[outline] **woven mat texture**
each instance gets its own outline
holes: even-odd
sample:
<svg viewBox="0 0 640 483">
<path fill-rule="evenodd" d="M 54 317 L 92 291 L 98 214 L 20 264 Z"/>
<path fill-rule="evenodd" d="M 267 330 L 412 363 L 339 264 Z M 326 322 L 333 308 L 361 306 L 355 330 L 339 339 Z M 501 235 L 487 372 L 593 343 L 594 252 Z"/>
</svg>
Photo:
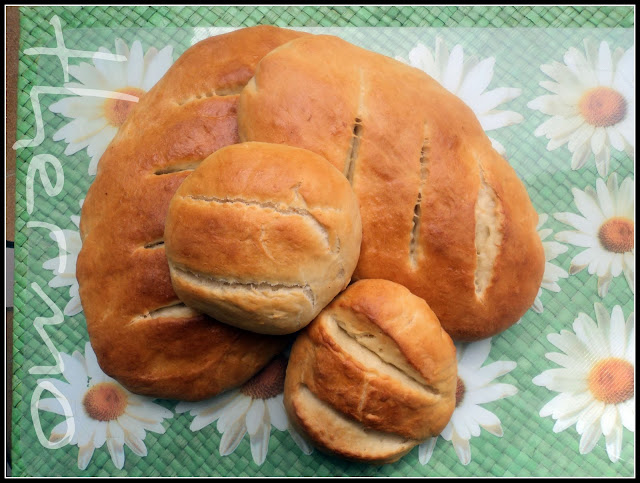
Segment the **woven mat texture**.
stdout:
<svg viewBox="0 0 640 483">
<path fill-rule="evenodd" d="M 623 276 L 614 278 L 604 301 L 596 294 L 596 277 L 584 271 L 561 280 L 561 292 L 542 291 L 543 314 L 528 312 L 520 323 L 493 339 L 487 364 L 500 360 L 516 361 L 518 367 L 498 380 L 518 387 L 518 394 L 486 405 L 500 420 L 505 435 L 499 438 L 483 430 L 480 436 L 471 439 L 472 463 L 462 466 L 451 443 L 439 438 L 431 460 L 425 465 L 419 464 L 417 447 L 394 465 L 370 466 L 347 462 L 314 451 L 311 455 L 302 454 L 287 432 L 272 430 L 268 455 L 263 465 L 254 464 L 247 435 L 231 455 L 223 457 L 219 454 L 220 435 L 213 424 L 195 433 L 189 429 L 193 416 L 174 412 L 175 401 L 156 401 L 173 412 L 173 418 L 164 421 L 165 434 L 147 432 L 144 442 L 149 454 L 141 458 L 126 447 L 124 469 L 115 468 L 106 446 L 96 449 L 86 471 L 77 466 L 78 448 L 72 444 L 56 450 L 43 448 L 37 438 L 29 405 L 39 376 L 29 373 L 33 366 L 54 364 L 54 360 L 34 322 L 39 317 L 52 317 L 52 309 L 33 287 L 35 283 L 60 310 L 69 302 L 69 287 L 50 287 L 53 272 L 43 269 L 43 262 L 57 257 L 57 247 L 46 228 L 27 226 L 28 221 L 46 222 L 68 230 L 78 230 L 70 217 L 80 215 L 80 204 L 93 178 L 87 174 L 89 158 L 85 150 L 66 156 L 64 141 L 54 142 L 51 136 L 69 120 L 50 111 L 47 107 L 65 96 L 41 96 L 45 141 L 37 147 L 17 149 L 14 327 L 14 353 L 12 453 L 13 475 L 22 476 L 338 476 L 631 476 L 634 472 L 634 434 L 624 429 L 621 460 L 613 464 L 607 456 L 603 436 L 594 451 L 584 456 L 578 450 L 579 437 L 574 427 L 555 434 L 551 417 L 539 417 L 539 410 L 556 394 L 531 382 L 534 377 L 555 366 L 544 355 L 555 350 L 545 335 L 570 328 L 579 311 L 594 317 L 594 302 L 603 302 L 610 314 L 614 305 L 621 305 L 625 318 L 634 310 L 633 295 Z M 505 86 L 522 88 L 522 95 L 508 104 L 508 109 L 525 114 L 524 122 L 489 133 L 507 148 L 508 158 L 525 184 L 538 212 L 550 214 L 546 225 L 556 233 L 571 228 L 553 219 L 552 213 L 577 212 L 570 189 L 594 186 L 598 175 L 593 161 L 581 170 L 570 170 L 570 154 L 564 146 L 551 153 L 546 150 L 547 139 L 533 136 L 534 130 L 548 117 L 527 107 L 527 102 L 545 93 L 538 82 L 545 79 L 539 65 L 563 58 L 562 54 L 571 44 L 580 47 L 582 38 L 608 29 L 634 31 L 632 7 L 246 7 L 93 7 L 22 7 L 17 120 L 17 139 L 34 139 L 36 131 L 30 93 L 34 86 L 63 84 L 59 60 L 50 56 L 24 55 L 25 48 L 56 46 L 51 18 L 58 15 L 69 47 L 74 48 L 74 40 L 113 48 L 113 38 L 134 34 L 146 46 L 174 45 L 174 58 L 188 47 L 194 27 L 241 27 L 262 24 L 296 27 L 400 27 L 437 28 L 450 46 L 462 42 L 471 53 L 474 45 L 469 28 L 522 29 L 521 45 L 495 45 L 490 48 L 497 59 L 495 76 Z M 33 185 L 34 209 L 27 212 L 27 181 L 30 162 L 38 154 L 54 155 L 64 167 L 64 187 L 51 197 L 36 174 Z M 88 337 L 82 312 L 44 329 L 55 349 L 68 354 L 83 350 Z M 536 38 L 526 35 L 526 29 L 539 33 L 543 28 L 565 33 L 548 39 L 547 54 L 533 65 L 510 55 Z M 416 29 L 401 42 L 389 33 L 380 33 L 372 49 L 386 53 L 403 52 L 404 58 L 420 38 L 422 30 Z M 622 179 L 634 176 L 634 163 L 625 153 L 612 150 L 611 169 Z M 40 423 L 46 435 L 62 417 L 39 410 Z M 568 244 L 569 249 L 553 262 L 566 270 L 579 248 Z M 53 166 L 46 166 L 50 180 L 56 180 Z M 421 41 L 433 47 L 433 37 Z M 358 33 L 350 33 L 357 44 Z"/>
</svg>

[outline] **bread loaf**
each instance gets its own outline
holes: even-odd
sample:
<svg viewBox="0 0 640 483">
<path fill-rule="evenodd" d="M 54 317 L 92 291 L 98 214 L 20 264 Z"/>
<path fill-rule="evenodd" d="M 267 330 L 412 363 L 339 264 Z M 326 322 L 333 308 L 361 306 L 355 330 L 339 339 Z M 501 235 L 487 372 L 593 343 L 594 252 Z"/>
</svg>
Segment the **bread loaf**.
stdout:
<svg viewBox="0 0 640 483">
<path fill-rule="evenodd" d="M 163 241 L 165 219 L 170 199 L 182 182 L 202 160 L 221 147 L 238 142 L 236 112 L 239 92 L 252 76 L 257 63 L 267 52 L 302 34 L 283 29 L 263 26 L 241 30 L 204 40 L 186 51 L 155 86 L 141 98 L 99 162 L 97 175 L 87 194 L 82 210 L 80 228 L 83 245 L 77 261 L 77 276 L 90 339 L 101 368 L 133 392 L 159 397 L 190 400 L 203 399 L 246 381 L 287 345 L 288 339 L 254 334 L 218 322 L 182 304 L 172 288 Z"/>
<path fill-rule="evenodd" d="M 292 348 L 285 380 L 284 402 L 291 421 L 319 448 L 349 459 L 377 463 L 393 462 L 425 439 L 439 434 L 448 422 L 454 410 L 457 375 L 455 348 L 451 339 L 441 327 L 437 318 L 424 301 L 396 283 L 384 280 L 361 280 L 351 285 L 323 310 L 317 318 L 299 334 Z"/>
<path fill-rule="evenodd" d="M 180 186 L 171 201 L 165 227 L 165 245 L 174 289 L 182 301 L 222 322 L 255 332 L 269 334 L 288 334 L 303 328 L 348 284 L 358 259 L 362 231 L 358 203 L 346 178 L 322 157 L 307 150 L 277 144 L 245 143 L 222 148 L 207 158 Z"/>
<path fill-rule="evenodd" d="M 455 339 L 474 340 L 492 336 L 516 322 L 533 303 L 544 272 L 544 252 L 536 230 L 537 216 L 525 189 L 512 167 L 495 151 L 471 109 L 426 74 L 387 57 L 359 48 L 333 36 L 303 36 L 271 52 L 259 63 L 255 76 L 241 93 L 238 116 L 240 140 L 288 144 L 305 148 L 324 156 L 348 178 L 360 202 L 363 230 L 361 254 L 353 279 L 381 278 L 396 281 L 427 301 L 448 333 Z"/>
</svg>

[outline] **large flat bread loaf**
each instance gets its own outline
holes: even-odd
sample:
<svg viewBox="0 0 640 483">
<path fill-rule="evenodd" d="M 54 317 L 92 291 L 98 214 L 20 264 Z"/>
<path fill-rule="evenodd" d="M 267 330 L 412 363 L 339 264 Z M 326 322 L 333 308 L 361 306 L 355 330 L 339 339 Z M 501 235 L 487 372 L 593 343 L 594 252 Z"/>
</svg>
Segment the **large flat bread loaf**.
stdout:
<svg viewBox="0 0 640 483">
<path fill-rule="evenodd" d="M 536 230 L 537 216 L 525 189 L 512 167 L 494 150 L 471 109 L 426 74 L 387 57 L 361 49 L 333 36 L 303 36 L 271 52 L 259 63 L 256 74 L 241 94 L 238 115 L 240 140 L 290 144 L 314 151 L 328 159 L 348 178 L 360 202 L 363 230 L 361 254 L 353 279 L 381 278 L 396 281 L 427 301 L 453 339 L 474 340 L 494 335 L 516 322 L 533 303 L 544 272 L 544 252 Z"/>
<path fill-rule="evenodd" d="M 193 400 L 206 398 L 246 381 L 286 345 L 288 339 L 251 333 L 215 321 L 182 304 L 172 289 L 168 265 L 162 240 L 169 201 L 176 190 L 197 164 L 221 147 L 238 142 L 236 112 L 239 92 L 253 75 L 256 64 L 269 51 L 300 35 L 292 31 L 264 26 L 241 30 L 205 40 L 186 51 L 159 82 L 142 98 L 107 149 L 99 164 L 97 175 L 87 194 L 83 207 L 80 227 L 83 245 L 77 264 L 77 276 L 90 339 L 102 369 L 132 391 L 159 397 Z"/>
</svg>

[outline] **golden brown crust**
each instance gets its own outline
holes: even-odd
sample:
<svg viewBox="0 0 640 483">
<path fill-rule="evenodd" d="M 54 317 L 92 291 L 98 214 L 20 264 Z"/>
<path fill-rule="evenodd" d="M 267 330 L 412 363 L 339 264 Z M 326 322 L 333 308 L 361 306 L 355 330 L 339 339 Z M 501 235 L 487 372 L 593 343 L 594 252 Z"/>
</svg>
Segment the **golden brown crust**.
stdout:
<svg viewBox="0 0 640 483">
<path fill-rule="evenodd" d="M 472 111 L 463 102 L 419 70 L 329 36 L 309 36 L 294 40 L 263 58 L 254 77 L 241 94 L 238 114 L 240 140 L 282 143 L 302 147 L 323 155 L 349 178 L 360 203 L 364 237 L 354 279 L 381 278 L 396 281 L 427 301 L 444 327 L 454 339 L 474 340 L 494 335 L 516 322 L 533 303 L 544 272 L 544 252 L 536 230 L 537 216 L 522 183 L 508 163 L 495 152 Z"/>
<path fill-rule="evenodd" d="M 165 227 L 165 245 L 174 289 L 181 300 L 223 322 L 254 332 L 269 334 L 288 334 L 305 327 L 349 282 L 358 259 L 362 232 L 358 204 L 351 188 L 344 176 L 322 157 L 307 150 L 276 144 L 244 143 L 229 146 L 217 151 L 205 160 L 182 184 L 171 201 Z"/>
<path fill-rule="evenodd" d="M 284 401 L 291 419 L 317 446 L 351 459 L 373 462 L 387 462 L 395 460 L 425 439 L 439 434 L 447 424 L 454 410 L 457 373 L 455 350 L 453 343 L 425 302 L 400 285 L 386 280 L 362 280 L 353 284 L 333 301 L 297 338 L 292 348 L 285 381 Z"/>
<path fill-rule="evenodd" d="M 238 141 L 236 111 L 239 91 L 252 76 L 257 62 L 269 51 L 300 35 L 288 30 L 261 26 L 207 39 L 186 51 L 159 82 L 142 98 L 107 149 L 98 166 L 98 173 L 84 201 L 80 225 L 83 247 L 78 259 L 77 276 L 91 342 L 103 370 L 134 392 L 160 397 L 193 400 L 206 398 L 247 380 L 287 344 L 287 338 L 257 335 L 233 328 L 184 308 L 172 312 L 162 309 L 180 303 L 172 288 L 162 240 L 169 201 L 192 167 L 218 149 Z"/>
</svg>

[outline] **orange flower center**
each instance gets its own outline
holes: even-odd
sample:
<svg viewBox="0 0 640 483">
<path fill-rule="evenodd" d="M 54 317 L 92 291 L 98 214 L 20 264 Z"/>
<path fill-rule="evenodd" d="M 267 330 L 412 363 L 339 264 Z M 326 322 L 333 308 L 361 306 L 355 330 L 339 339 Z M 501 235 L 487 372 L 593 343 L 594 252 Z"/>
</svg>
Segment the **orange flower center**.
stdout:
<svg viewBox="0 0 640 483">
<path fill-rule="evenodd" d="M 458 376 L 456 386 L 456 391 L 455 395 L 456 399 L 455 407 L 458 407 L 459 405 L 463 401 L 465 392 L 465 386 L 463 381 Z"/>
<path fill-rule="evenodd" d="M 115 384 L 110 382 L 102 382 L 91 387 L 86 393 L 83 399 L 82 403 L 87 414 L 92 418 L 99 421 L 106 421 L 115 420 L 124 413 L 127 406 L 128 399 L 126 394 L 122 388 Z"/>
<path fill-rule="evenodd" d="M 634 368 L 632 364 L 625 360 L 611 357 L 597 362 L 592 368 L 589 374 L 588 379 L 589 389 L 595 398 L 608 404 L 616 404 L 621 403 L 631 398 L 634 393 Z"/>
<path fill-rule="evenodd" d="M 634 248 L 634 224 L 632 220 L 624 217 L 614 217 L 605 221 L 601 226 L 598 233 L 598 237 L 602 245 L 607 250 L 616 253 L 622 253 L 630 251 Z"/>
<path fill-rule="evenodd" d="M 112 126 L 119 127 L 124 123 L 132 109 L 137 103 L 135 102 L 121 99 L 107 98 L 103 104 L 104 114 L 105 117 Z M 141 89 L 132 87 L 126 87 L 126 88 L 115 91 L 116 92 L 133 96 L 140 98 L 145 94 L 145 91 Z"/>
<path fill-rule="evenodd" d="M 244 384 L 240 389 L 243 394 L 255 399 L 268 399 L 274 397 L 283 392 L 284 388 L 284 383 L 287 364 L 287 360 L 280 356 L 272 361 L 261 371 Z"/>
<path fill-rule="evenodd" d="M 623 120 L 626 114 L 627 108 L 626 102 L 623 96 L 617 91 L 608 87 L 599 86 L 586 91 L 579 100 L 579 110 L 586 121 L 590 124 L 599 127 L 613 126 Z"/>
</svg>

